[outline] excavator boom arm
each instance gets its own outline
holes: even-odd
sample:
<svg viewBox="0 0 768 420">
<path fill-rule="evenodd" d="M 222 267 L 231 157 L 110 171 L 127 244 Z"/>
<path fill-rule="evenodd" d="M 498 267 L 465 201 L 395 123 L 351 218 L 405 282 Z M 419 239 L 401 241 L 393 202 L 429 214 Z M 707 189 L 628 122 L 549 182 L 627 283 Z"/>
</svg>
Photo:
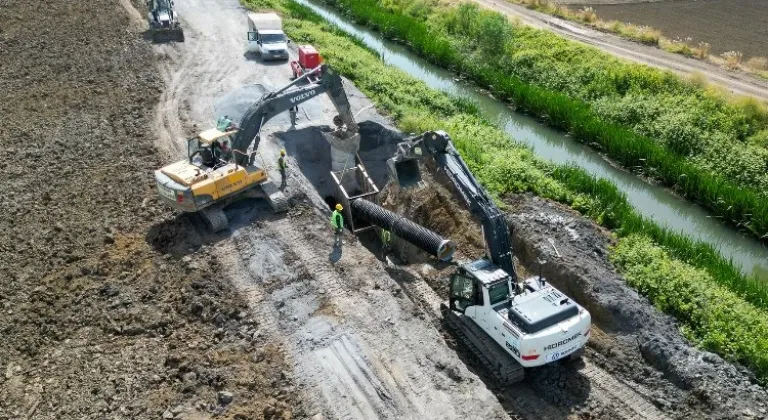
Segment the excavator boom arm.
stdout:
<svg viewBox="0 0 768 420">
<path fill-rule="evenodd" d="M 273 117 L 324 93 L 328 94 L 334 106 L 349 130 L 357 132 L 358 127 L 354 120 L 349 102 L 345 93 L 341 77 L 327 65 L 322 65 L 319 69 L 308 72 L 303 76 L 277 91 L 266 94 L 255 104 L 248 109 L 241 120 L 240 127 L 233 140 L 233 147 L 236 163 L 242 165 L 248 164 L 249 158 L 248 150 L 253 145 L 252 150 L 257 150 L 260 139 L 260 133 L 263 126 Z M 320 78 L 314 82 L 298 88 L 289 90 L 288 89 L 316 72 L 320 71 Z"/>
<path fill-rule="evenodd" d="M 481 221 L 483 228 L 483 233 L 491 261 L 512 276 L 513 281 L 517 282 L 517 276 L 513 261 L 509 229 L 503 214 L 474 176 L 454 146 L 447 133 L 440 131 L 426 133 L 406 141 L 399 149 L 398 154 L 404 159 L 421 157 L 414 150 L 425 149 L 433 156 L 438 166 L 443 170 L 467 205 L 471 213 Z"/>
</svg>

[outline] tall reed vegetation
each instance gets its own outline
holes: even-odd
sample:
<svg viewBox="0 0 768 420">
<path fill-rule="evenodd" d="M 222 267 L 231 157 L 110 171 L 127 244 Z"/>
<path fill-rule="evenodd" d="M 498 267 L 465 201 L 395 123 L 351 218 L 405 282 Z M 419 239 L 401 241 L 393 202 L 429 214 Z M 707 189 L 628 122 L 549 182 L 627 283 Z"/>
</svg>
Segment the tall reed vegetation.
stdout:
<svg viewBox="0 0 768 420">
<path fill-rule="evenodd" d="M 643 236 L 631 236 L 620 241 L 611 254 L 612 261 L 621 269 L 627 282 L 648 298 L 662 311 L 673 314 L 681 322 L 683 335 L 700 347 L 721 355 L 726 359 L 738 362 L 752 369 L 764 384 L 768 383 L 768 314 L 745 302 L 731 291 L 715 282 L 707 272 L 671 259 L 665 251 Z"/>
</svg>

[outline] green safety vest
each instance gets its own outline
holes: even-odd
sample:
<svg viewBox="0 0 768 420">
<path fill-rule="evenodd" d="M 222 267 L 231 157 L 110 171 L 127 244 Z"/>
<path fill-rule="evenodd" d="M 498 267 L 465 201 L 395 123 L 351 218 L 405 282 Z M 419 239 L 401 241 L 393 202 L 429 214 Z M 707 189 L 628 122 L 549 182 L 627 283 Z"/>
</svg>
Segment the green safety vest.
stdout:
<svg viewBox="0 0 768 420">
<path fill-rule="evenodd" d="M 337 210 L 334 210 L 331 216 L 331 224 L 334 228 L 338 229 L 343 227 L 343 217 L 342 213 Z"/>
<path fill-rule="evenodd" d="M 282 155 L 278 160 L 278 165 L 279 169 L 283 170 L 287 168 L 284 157 Z"/>
<path fill-rule="evenodd" d="M 226 131 L 232 122 L 231 120 L 223 117 L 221 117 L 217 122 L 217 130 L 222 131 Z"/>
</svg>

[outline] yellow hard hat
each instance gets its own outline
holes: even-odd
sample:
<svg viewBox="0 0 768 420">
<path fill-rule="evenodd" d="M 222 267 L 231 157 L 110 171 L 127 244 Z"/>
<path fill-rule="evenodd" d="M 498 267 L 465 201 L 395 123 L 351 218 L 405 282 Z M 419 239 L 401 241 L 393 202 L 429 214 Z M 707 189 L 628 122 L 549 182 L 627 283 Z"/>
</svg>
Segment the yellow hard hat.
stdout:
<svg viewBox="0 0 768 420">
<path fill-rule="evenodd" d="M 283 148 L 280 152 L 280 155 L 285 156 L 286 154 L 286 152 Z"/>
<path fill-rule="evenodd" d="M 335 209 L 339 211 L 342 211 L 343 209 L 342 205 L 340 204 L 336 204 Z"/>
</svg>

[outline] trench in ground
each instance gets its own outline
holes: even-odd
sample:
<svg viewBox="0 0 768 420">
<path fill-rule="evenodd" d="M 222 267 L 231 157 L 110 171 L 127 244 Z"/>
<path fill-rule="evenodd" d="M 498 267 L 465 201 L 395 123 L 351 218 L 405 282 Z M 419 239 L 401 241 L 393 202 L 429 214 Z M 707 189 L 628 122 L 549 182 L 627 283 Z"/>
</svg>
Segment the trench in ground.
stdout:
<svg viewBox="0 0 768 420">
<path fill-rule="evenodd" d="M 524 381 L 511 387 L 500 388 L 490 374 L 475 358 L 444 326 L 440 317 L 429 311 L 422 296 L 413 295 L 408 291 L 410 281 L 425 282 L 440 299 L 446 299 L 447 276 L 454 264 L 441 263 L 427 253 L 415 251 L 413 246 L 407 245 L 390 258 L 389 277 L 403 289 L 413 303 L 421 308 L 426 317 L 441 333 L 450 347 L 469 370 L 476 374 L 495 395 L 508 413 L 526 418 L 566 418 L 570 414 L 588 409 L 595 404 L 602 404 L 601 413 L 593 418 L 632 418 L 634 407 L 625 407 L 605 396 L 605 389 L 592 390 L 593 378 L 581 373 L 586 369 L 583 362 L 552 364 L 529 370 Z M 323 140 L 319 129 L 314 126 L 276 134 L 286 147 L 288 154 L 297 160 L 297 167 L 328 208 L 335 206 L 335 185 L 330 175 L 330 146 Z M 380 189 L 385 189 L 389 179 L 386 167 L 386 160 L 393 155 L 398 141 L 406 137 L 373 121 L 361 121 L 360 125 L 361 143 L 360 157 L 369 174 Z M 357 236 L 359 243 L 380 260 L 384 260 L 380 241 L 375 231 L 367 231 Z M 419 267 L 429 266 L 433 276 L 422 276 L 416 273 Z M 464 259 L 478 254 L 483 249 L 466 249 L 462 255 Z M 472 220 L 471 226 L 479 232 L 479 224 Z M 519 272 L 525 274 L 529 267 L 519 266 Z M 557 279 L 560 284 L 565 283 L 564 279 Z M 475 244 L 466 248 L 477 248 Z M 454 201 L 452 205 L 456 206 L 459 201 Z M 522 393 L 527 398 L 519 398 Z M 593 302 L 587 306 L 597 305 Z"/>
</svg>

